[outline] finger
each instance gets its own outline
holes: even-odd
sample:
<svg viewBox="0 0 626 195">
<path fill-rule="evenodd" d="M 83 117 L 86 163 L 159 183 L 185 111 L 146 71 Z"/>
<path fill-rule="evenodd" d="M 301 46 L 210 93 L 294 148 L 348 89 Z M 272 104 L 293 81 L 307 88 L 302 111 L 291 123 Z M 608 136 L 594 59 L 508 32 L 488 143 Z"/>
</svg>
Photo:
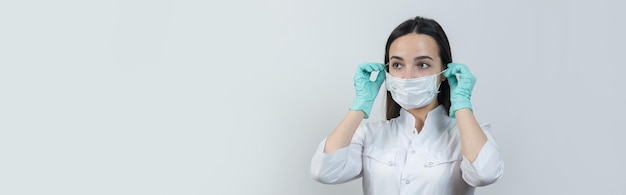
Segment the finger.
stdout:
<svg viewBox="0 0 626 195">
<path fill-rule="evenodd" d="M 381 63 L 369 63 L 367 64 L 371 69 L 371 71 L 369 72 L 376 71 L 380 71 L 384 70 L 384 65 Z"/>
<path fill-rule="evenodd" d="M 446 78 L 456 77 L 457 72 L 458 74 L 458 69 L 454 66 L 449 66 L 448 69 L 445 70 L 444 73 L 443 73 Z"/>
<path fill-rule="evenodd" d="M 462 64 L 457 64 L 455 67 L 455 69 L 457 69 L 459 75 L 459 79 L 465 80 L 466 79 L 475 79 L 474 75 L 471 72 L 467 66 Z"/>
<path fill-rule="evenodd" d="M 372 68 L 371 64 L 366 64 L 364 67 L 366 72 L 369 72 L 367 73 L 374 71 L 373 66 Z"/>
<path fill-rule="evenodd" d="M 466 65 L 458 63 L 452 63 L 449 65 L 451 65 L 461 73 L 461 74 L 468 73 L 470 72 L 468 67 Z"/>
<path fill-rule="evenodd" d="M 451 73 L 451 68 L 446 68 L 448 69 L 445 69 L 443 73 L 444 77 L 448 78 L 454 73 Z"/>
<path fill-rule="evenodd" d="M 449 69 L 451 67 L 462 67 L 466 65 L 459 63 L 452 62 L 448 64 Z"/>
<path fill-rule="evenodd" d="M 357 70 L 354 77 L 355 80 L 363 80 L 368 79 L 369 81 L 369 77 L 370 75 L 368 70 L 367 72 L 367 64 L 360 64 L 357 68 Z"/>
<path fill-rule="evenodd" d="M 466 71 L 460 74 L 459 75 L 459 79 L 464 80 L 468 79 L 475 80 L 475 78 L 473 74 L 470 73 L 472 72 Z"/>
<path fill-rule="evenodd" d="M 457 81 L 456 75 L 452 75 L 454 76 L 448 78 L 448 82 L 451 88 L 455 88 L 458 84 L 458 79 Z"/>
<path fill-rule="evenodd" d="M 375 66 L 377 71 L 384 71 L 385 68 L 384 64 L 380 63 L 376 63 Z"/>
<path fill-rule="evenodd" d="M 445 70 L 447 70 L 445 73 L 446 77 L 450 77 L 456 74 L 462 75 L 465 74 L 471 74 L 469 71 L 468 67 L 466 65 L 458 63 L 449 63 L 448 65 L 448 69 Z"/>
</svg>

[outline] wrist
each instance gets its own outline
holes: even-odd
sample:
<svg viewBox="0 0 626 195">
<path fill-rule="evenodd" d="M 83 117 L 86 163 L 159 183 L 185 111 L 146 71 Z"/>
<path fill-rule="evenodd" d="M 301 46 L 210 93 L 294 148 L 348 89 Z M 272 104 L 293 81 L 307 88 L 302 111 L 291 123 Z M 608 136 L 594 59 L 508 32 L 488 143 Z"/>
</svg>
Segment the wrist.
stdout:
<svg viewBox="0 0 626 195">
<path fill-rule="evenodd" d="M 369 114 L 372 108 L 373 102 L 373 100 L 368 100 L 358 99 L 359 98 L 355 99 L 351 106 L 350 105 L 349 110 L 360 111 L 362 111 L 365 119 L 369 118 Z"/>
<path fill-rule="evenodd" d="M 450 109 L 449 114 L 451 118 L 456 118 L 456 112 L 462 109 L 468 108 L 467 109 L 471 110 L 469 111 L 473 111 L 472 105 L 470 101 L 463 101 L 461 102 L 452 102 Z"/>
</svg>

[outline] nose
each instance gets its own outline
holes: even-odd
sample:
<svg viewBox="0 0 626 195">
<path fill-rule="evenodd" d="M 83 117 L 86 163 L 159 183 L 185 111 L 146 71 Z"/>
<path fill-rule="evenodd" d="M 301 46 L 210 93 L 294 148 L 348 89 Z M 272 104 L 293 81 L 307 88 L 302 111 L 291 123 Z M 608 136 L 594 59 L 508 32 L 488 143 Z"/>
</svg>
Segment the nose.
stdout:
<svg viewBox="0 0 626 195">
<path fill-rule="evenodd" d="M 410 79 L 419 77 L 418 72 L 410 68 L 406 68 L 404 69 L 403 69 L 400 76 L 402 77 L 400 78 L 406 79 Z"/>
</svg>

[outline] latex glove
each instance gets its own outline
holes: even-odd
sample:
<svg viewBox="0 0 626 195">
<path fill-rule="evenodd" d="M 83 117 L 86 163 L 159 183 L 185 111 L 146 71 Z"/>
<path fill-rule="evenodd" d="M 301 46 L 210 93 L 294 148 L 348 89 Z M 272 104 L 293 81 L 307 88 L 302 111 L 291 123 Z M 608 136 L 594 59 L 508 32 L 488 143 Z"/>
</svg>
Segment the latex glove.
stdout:
<svg viewBox="0 0 626 195">
<path fill-rule="evenodd" d="M 450 93 L 451 105 L 449 115 L 450 113 L 450 117 L 455 118 L 455 112 L 460 109 L 464 108 L 468 108 L 472 111 L 472 106 L 470 101 L 471 95 L 476 79 L 469 70 L 467 66 L 457 63 L 449 63 L 447 68 L 443 74 L 447 78 L 450 85 Z"/>
<path fill-rule="evenodd" d="M 385 78 L 385 74 L 384 65 L 381 63 L 364 63 L 359 65 L 355 74 L 354 79 L 354 85 L 356 93 L 356 97 L 349 109 L 352 110 L 359 110 L 364 112 L 364 118 L 367 119 L 368 118 L 376 97 Z M 378 71 L 377 77 L 375 81 L 371 81 L 370 77 L 373 71 Z"/>
</svg>

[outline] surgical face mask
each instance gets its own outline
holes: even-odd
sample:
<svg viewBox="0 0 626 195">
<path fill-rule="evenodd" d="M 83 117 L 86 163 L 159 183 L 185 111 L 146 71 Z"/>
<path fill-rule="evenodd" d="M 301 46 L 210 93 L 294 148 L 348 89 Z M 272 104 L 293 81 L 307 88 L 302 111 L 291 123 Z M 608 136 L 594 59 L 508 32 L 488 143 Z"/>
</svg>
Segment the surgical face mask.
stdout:
<svg viewBox="0 0 626 195">
<path fill-rule="evenodd" d="M 431 103 L 436 95 L 439 91 L 438 90 L 440 83 L 438 80 L 438 75 L 444 72 L 441 72 L 430 76 L 410 79 L 404 79 L 397 77 L 392 76 L 388 73 L 386 73 L 386 86 L 388 91 L 390 91 L 392 97 L 402 108 L 407 109 L 420 108 L 425 106 Z"/>
</svg>

